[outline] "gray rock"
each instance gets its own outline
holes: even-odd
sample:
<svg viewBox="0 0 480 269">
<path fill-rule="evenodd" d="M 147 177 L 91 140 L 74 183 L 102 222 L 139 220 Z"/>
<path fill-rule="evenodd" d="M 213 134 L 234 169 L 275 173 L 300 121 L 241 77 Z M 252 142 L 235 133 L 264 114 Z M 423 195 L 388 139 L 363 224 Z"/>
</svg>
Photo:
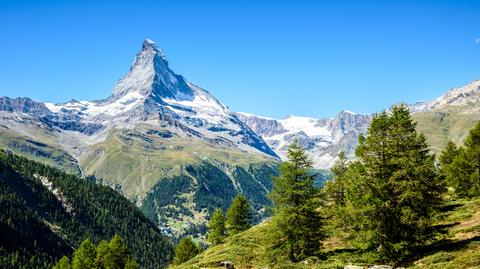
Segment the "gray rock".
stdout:
<svg viewBox="0 0 480 269">
<path fill-rule="evenodd" d="M 354 265 L 347 265 L 343 267 L 345 268 L 343 269 L 363 269 L 366 267 Z"/>
<path fill-rule="evenodd" d="M 228 269 L 234 269 L 234 266 L 232 262 L 230 261 L 223 261 L 219 263 L 220 266 Z"/>
</svg>

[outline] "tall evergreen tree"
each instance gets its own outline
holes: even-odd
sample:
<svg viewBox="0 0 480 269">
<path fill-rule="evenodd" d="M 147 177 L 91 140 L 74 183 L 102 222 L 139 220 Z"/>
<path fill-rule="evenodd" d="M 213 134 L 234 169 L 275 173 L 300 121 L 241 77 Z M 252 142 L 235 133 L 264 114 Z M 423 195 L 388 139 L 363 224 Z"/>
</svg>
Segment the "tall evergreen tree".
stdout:
<svg viewBox="0 0 480 269">
<path fill-rule="evenodd" d="M 437 174 L 433 156 L 429 152 L 425 137 L 421 134 L 417 134 L 414 123 L 406 106 L 400 105 L 392 108 L 391 113 L 384 112 L 374 116 L 366 137 L 361 136 L 356 151 L 357 162 L 352 166 L 356 172 L 347 194 L 347 201 L 355 237 L 370 247 L 375 247 L 386 260 L 397 262 L 412 253 L 413 250 L 427 243 L 433 236 L 431 227 L 432 219 L 442 202 L 441 196 L 445 189 Z"/>
<path fill-rule="evenodd" d="M 443 157 L 447 160 L 451 161 L 450 163 L 446 162 L 442 162 L 442 158 L 441 159 L 442 170 L 451 186 L 455 188 L 456 194 L 461 197 L 465 196 L 469 196 L 471 197 L 480 195 L 480 121 L 469 133 L 469 134 L 465 140 L 465 145 L 456 151 L 456 154 L 451 162 L 452 156 L 445 156 L 449 150 L 448 145 L 441 157 Z"/>
<path fill-rule="evenodd" d="M 71 266 L 70 259 L 68 257 L 64 256 L 53 266 L 53 269 L 72 269 L 72 264 Z"/>
<path fill-rule="evenodd" d="M 469 134 L 465 140 L 465 151 L 464 149 L 465 158 L 469 164 L 469 177 L 466 179 L 470 188 L 469 195 L 472 196 L 476 196 L 480 195 L 480 122 L 478 122 L 472 130 L 470 130 Z"/>
<path fill-rule="evenodd" d="M 93 245 L 88 239 L 83 242 L 78 249 L 74 252 L 72 264 L 71 265 L 68 257 L 64 256 L 53 268 L 61 269 L 80 268 L 111 269 L 136 269 L 137 265 L 136 261 L 131 256 L 123 241 L 120 236 L 117 235 L 112 238 L 110 242 L 103 241 L 97 246 Z"/>
<path fill-rule="evenodd" d="M 327 194 L 327 198 L 333 203 L 337 205 L 344 205 L 345 201 L 346 190 L 348 186 L 347 178 L 348 164 L 345 153 L 340 151 L 339 158 L 331 169 L 332 177 L 333 175 L 333 180 L 325 184 L 325 191 Z"/>
<path fill-rule="evenodd" d="M 179 243 L 176 248 L 175 251 L 175 256 L 173 262 L 174 264 L 178 265 L 183 263 L 191 259 L 196 256 L 199 252 L 198 248 L 190 237 L 184 237 Z"/>
<path fill-rule="evenodd" d="M 449 141 L 446 146 L 444 150 L 441 153 L 439 157 L 439 162 L 441 166 L 447 166 L 453 163 L 454 160 L 457 155 L 458 157 L 459 151 L 459 150 L 456 145 L 453 141 Z"/>
<path fill-rule="evenodd" d="M 439 171 L 441 175 L 445 180 L 447 184 L 451 187 L 456 188 L 458 183 L 454 173 L 453 172 L 453 163 L 457 157 L 461 154 L 462 149 L 457 148 L 456 144 L 452 141 L 449 141 L 444 149 L 441 153 L 439 157 L 439 165 L 440 169 Z"/>
<path fill-rule="evenodd" d="M 344 153 L 345 152 L 340 152 L 339 158 L 331 169 L 331 172 L 333 180 L 326 182 L 324 187 L 322 190 L 324 194 L 325 203 L 324 208 L 325 215 L 328 220 L 328 225 L 331 234 L 336 236 L 348 239 L 348 233 L 346 233 L 350 220 L 347 213 L 346 200 L 347 191 L 350 184 L 349 180 L 350 180 L 351 169 Z"/>
<path fill-rule="evenodd" d="M 116 234 L 111 240 L 108 245 L 108 250 L 105 255 L 103 261 L 104 268 L 109 269 L 120 268 L 124 268 L 127 263 L 129 259 L 129 255 L 128 250 L 123 241 L 121 237 Z"/>
<path fill-rule="evenodd" d="M 241 232 L 246 230 L 252 226 L 252 220 L 253 216 L 251 207 L 247 199 L 244 195 L 238 194 L 234 199 L 227 212 L 226 225 L 229 235 L 233 235 Z"/>
<path fill-rule="evenodd" d="M 222 210 L 218 208 L 219 209 L 216 209 L 208 225 L 209 232 L 208 235 L 208 241 L 214 245 L 218 245 L 218 244 L 222 243 L 226 235 L 225 218 Z"/>
<path fill-rule="evenodd" d="M 104 268 L 103 264 L 104 262 L 105 256 L 108 254 L 109 250 L 108 242 L 106 240 L 102 240 L 96 248 L 97 252 L 97 254 L 95 260 L 95 268 Z"/>
<path fill-rule="evenodd" d="M 280 167 L 280 176 L 273 179 L 274 185 L 270 196 L 274 204 L 274 215 L 271 221 L 272 228 L 271 235 L 271 244 L 269 247 L 270 258 L 277 259 L 287 256 L 290 261 L 297 262 L 307 257 L 319 254 L 322 239 L 324 238 L 324 234 L 322 230 L 323 221 L 318 210 L 320 205 L 319 190 L 314 186 L 315 178 L 315 174 L 313 174 L 312 162 L 308 157 L 304 150 L 298 143 L 298 141 L 294 141 L 290 146 L 287 152 L 287 156 L 288 160 L 282 163 Z"/>
<path fill-rule="evenodd" d="M 72 265 L 73 269 L 93 268 L 96 255 L 96 250 L 95 246 L 91 243 L 89 239 L 86 239 L 75 252 L 73 258 Z"/>
</svg>

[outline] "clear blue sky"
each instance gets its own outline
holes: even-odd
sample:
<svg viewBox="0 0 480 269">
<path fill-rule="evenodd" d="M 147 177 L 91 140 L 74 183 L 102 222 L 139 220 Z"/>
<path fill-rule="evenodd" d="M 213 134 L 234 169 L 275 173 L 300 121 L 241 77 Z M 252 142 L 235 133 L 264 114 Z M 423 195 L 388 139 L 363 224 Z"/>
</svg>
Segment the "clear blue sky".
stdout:
<svg viewBox="0 0 480 269">
<path fill-rule="evenodd" d="M 28 96 L 37 100 L 59 102 L 73 98 L 81 100 L 100 99 L 109 96 L 116 81 L 126 73 L 145 38 L 153 39 L 165 52 L 173 70 L 213 93 L 234 111 L 243 111 L 280 118 L 290 114 L 318 117 L 332 116 L 342 109 L 363 113 L 378 111 L 400 101 L 413 102 L 436 97 L 454 86 L 460 86 L 480 77 L 480 1 L 474 1 L 266 1 L 76 1 L 0 1 L 0 94 L 13 97 Z"/>
</svg>

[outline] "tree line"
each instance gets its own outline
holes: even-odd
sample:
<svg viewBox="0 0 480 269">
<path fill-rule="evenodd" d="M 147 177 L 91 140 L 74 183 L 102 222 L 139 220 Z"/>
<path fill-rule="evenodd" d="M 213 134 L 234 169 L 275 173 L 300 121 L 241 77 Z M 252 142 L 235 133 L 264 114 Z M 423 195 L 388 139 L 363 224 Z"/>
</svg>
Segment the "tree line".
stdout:
<svg viewBox="0 0 480 269">
<path fill-rule="evenodd" d="M 298 142 L 292 142 L 286 155 L 287 160 L 280 165 L 280 175 L 273 178 L 273 188 L 269 196 L 273 204 L 272 216 L 269 221 L 267 260 L 273 263 L 290 262 L 298 262 L 313 256 L 322 257 L 322 244 L 328 234 L 344 240 L 349 246 L 375 253 L 379 260 L 394 264 L 401 264 L 418 251 L 432 243 L 441 231 L 435 227 L 434 221 L 445 202 L 445 195 L 449 192 L 458 197 L 471 197 L 480 195 L 480 122 L 471 130 L 462 147 L 457 147 L 453 142 L 449 142 L 437 161 L 431 152 L 424 135 L 417 133 L 416 126 L 407 107 L 403 105 L 396 105 L 389 111 L 380 112 L 374 116 L 366 134 L 359 137 L 354 160 L 348 161 L 344 153 L 340 154 L 339 158 L 331 170 L 334 180 L 328 181 L 322 189 L 315 186 L 316 173 L 309 158 Z M 245 213 L 240 214 L 242 206 L 234 205 L 241 198 L 237 197 L 228 211 L 226 220 L 222 211 L 217 209 L 212 216 L 209 225 L 208 241 L 213 245 L 221 244 L 226 237 L 247 229 L 250 225 L 246 222 Z M 193 257 L 197 253 L 192 253 L 176 263 L 183 262 Z M 181 252 L 177 247 L 177 255 Z"/>
<path fill-rule="evenodd" d="M 252 226 L 253 218 L 253 214 L 251 206 L 247 199 L 244 195 L 239 194 L 233 200 L 225 215 L 221 208 L 217 208 L 214 212 L 208 225 L 209 232 L 207 236 L 208 242 L 212 245 L 222 244 L 227 236 L 232 236 L 248 229 Z M 186 236 L 180 241 L 175 250 L 175 256 L 173 262 L 175 264 L 181 264 L 193 258 L 199 253 L 203 251 L 203 246 L 195 244 L 191 237 Z"/>
<path fill-rule="evenodd" d="M 54 168 L 0 150 L 0 231 L 0 268 L 49 268 L 64 255 L 71 257 L 74 248 L 78 248 L 85 238 L 89 238 L 93 244 L 98 244 L 103 240 L 110 239 L 116 234 L 121 236 L 138 265 L 143 268 L 154 268 L 163 267 L 173 259 L 173 247 L 171 243 L 151 221 L 145 217 L 137 207 L 117 192 L 108 187 L 64 173 Z M 56 191 L 56 195 L 41 182 L 40 177 L 44 177 Z"/>
<path fill-rule="evenodd" d="M 121 237 L 116 235 L 108 242 L 103 240 L 96 246 L 88 239 L 84 240 L 77 250 L 73 253 L 72 262 L 67 256 L 63 256 L 53 267 L 53 269 L 82 269 L 86 268 L 103 269 L 136 269 L 138 266 L 136 262 L 130 253 Z"/>
</svg>

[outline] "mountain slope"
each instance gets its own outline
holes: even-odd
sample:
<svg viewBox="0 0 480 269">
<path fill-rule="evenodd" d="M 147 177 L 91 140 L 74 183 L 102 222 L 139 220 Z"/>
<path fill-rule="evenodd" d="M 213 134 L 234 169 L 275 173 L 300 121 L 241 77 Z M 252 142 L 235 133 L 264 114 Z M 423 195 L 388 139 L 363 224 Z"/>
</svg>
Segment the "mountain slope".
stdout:
<svg viewBox="0 0 480 269">
<path fill-rule="evenodd" d="M 366 131 L 372 118 L 373 114 L 361 115 L 346 111 L 342 111 L 334 118 L 320 119 L 291 116 L 282 120 L 253 115 L 248 113 L 237 113 L 237 116 L 265 140 L 276 153 L 283 158 L 288 145 L 296 138 L 313 158 L 315 168 L 327 169 L 332 166 L 340 151 L 344 151 L 348 156 L 352 158 L 358 139 L 358 135 Z M 435 153 L 439 153 L 444 148 L 448 141 L 452 140 L 458 144 L 462 143 L 468 132 L 480 118 L 480 81 L 476 80 L 460 88 L 453 88 L 443 95 L 433 100 L 424 102 L 418 102 L 409 106 L 417 123 L 417 129 L 426 135 L 428 141 Z"/>
<path fill-rule="evenodd" d="M 93 177 L 105 184 L 116 188 L 143 209 L 148 211 L 153 220 L 162 220 L 158 225 L 166 229 L 177 227 L 175 234 L 202 228 L 210 211 L 196 206 L 197 201 L 203 201 L 207 204 L 222 206 L 229 203 L 233 194 L 242 193 L 251 199 L 256 209 L 264 208 L 267 204 L 266 196 L 271 176 L 275 175 L 279 159 L 266 143 L 222 103 L 207 91 L 191 83 L 171 70 L 164 54 L 151 40 L 145 40 L 128 73 L 116 83 L 112 95 L 102 100 L 88 101 L 73 100 L 61 104 L 43 103 L 26 98 L 16 98 L 0 97 L 0 147 L 33 159 L 52 165 L 65 171 L 86 177 Z M 189 179 L 188 188 L 183 189 L 179 195 L 188 200 L 183 208 L 176 207 L 176 200 L 172 197 L 161 205 L 142 206 L 147 197 L 156 197 L 154 189 L 164 180 L 174 178 Z M 200 188 L 201 176 L 206 171 L 213 172 L 223 186 L 234 186 L 227 192 L 216 193 Z M 214 202 L 216 195 L 223 195 L 220 200 L 226 202 L 221 204 Z M 162 215 L 166 211 L 178 210 L 167 217 Z M 250 185 L 258 185 L 260 189 L 253 189 Z M 184 180 L 180 180 L 178 184 L 183 184 Z M 235 173 L 241 170 L 246 173 Z"/>
<path fill-rule="evenodd" d="M 122 196 L 110 188 L 60 172 L 56 169 L 10 154 L 0 151 L 0 220 L 0 225 L 2 232 L 0 236 L 0 268 L 48 268 L 58 259 L 64 255 L 70 255 L 73 251 L 84 239 L 89 238 L 97 244 L 101 240 L 108 240 L 116 234 L 121 235 L 141 266 L 145 268 L 156 268 L 165 266 L 172 257 L 172 245 L 161 233 L 138 209 Z"/>
<path fill-rule="evenodd" d="M 411 110 L 415 111 L 413 118 L 418 122 L 417 129 L 426 135 L 427 139 L 435 153 L 440 153 L 450 140 L 454 141 L 457 145 L 461 145 L 467 135 L 469 130 L 480 120 L 480 81 L 477 80 L 459 88 L 454 88 L 438 98 L 428 102 L 418 103 L 412 106 Z"/>
<path fill-rule="evenodd" d="M 394 267 L 372 266 L 384 263 L 373 250 L 360 250 L 349 247 L 338 238 L 328 237 L 324 242 L 322 259 L 313 257 L 297 263 L 269 264 L 269 260 L 266 254 L 270 243 L 268 236 L 270 229 L 270 224 L 268 221 L 255 226 L 244 232 L 227 238 L 224 243 L 211 247 L 183 264 L 171 267 L 175 269 L 212 268 L 225 268 L 222 262 L 228 261 L 236 268 L 301 268 L 320 269 L 345 268 L 350 265 L 350 268 L 392 268 Z M 470 199 L 452 200 L 442 209 L 442 216 L 437 223 L 439 228 L 446 228 L 446 233 L 438 236 L 437 241 L 414 255 L 406 264 L 405 268 L 444 268 L 448 269 L 467 268 L 477 268 L 480 264 L 480 238 L 479 234 L 480 226 L 480 198 Z"/>
</svg>

